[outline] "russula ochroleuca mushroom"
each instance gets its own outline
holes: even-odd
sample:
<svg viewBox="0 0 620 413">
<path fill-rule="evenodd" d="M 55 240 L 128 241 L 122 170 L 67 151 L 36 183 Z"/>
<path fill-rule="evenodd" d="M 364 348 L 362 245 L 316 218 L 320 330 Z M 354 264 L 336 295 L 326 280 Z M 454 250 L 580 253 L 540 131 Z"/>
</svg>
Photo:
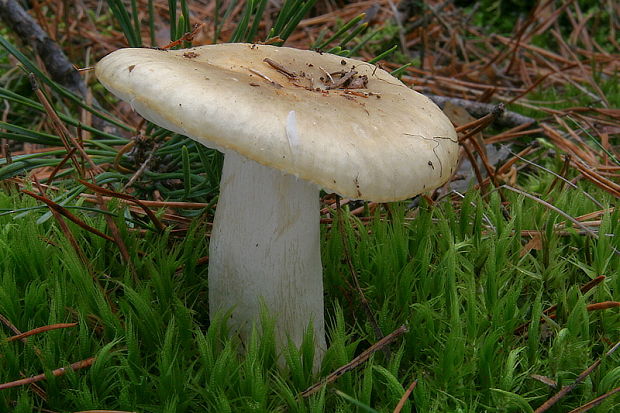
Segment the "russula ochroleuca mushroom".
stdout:
<svg viewBox="0 0 620 413">
<path fill-rule="evenodd" d="M 211 314 L 232 309 L 232 325 L 244 338 L 258 319 L 262 301 L 276 322 L 277 341 L 282 345 L 288 337 L 299 346 L 308 326 L 313 324 L 318 360 L 325 349 L 322 274 L 319 240 L 319 188 L 348 198 L 382 202 L 402 200 L 440 186 L 449 179 L 457 163 L 458 147 L 456 133 L 450 121 L 435 104 L 374 65 L 330 54 L 264 45 L 238 44 L 221 44 L 182 50 L 120 49 L 103 58 L 96 66 L 96 76 L 105 87 L 153 123 L 189 137 L 206 146 L 222 151 L 225 155 L 219 198 L 210 243 L 209 270 L 209 306 Z"/>
</svg>

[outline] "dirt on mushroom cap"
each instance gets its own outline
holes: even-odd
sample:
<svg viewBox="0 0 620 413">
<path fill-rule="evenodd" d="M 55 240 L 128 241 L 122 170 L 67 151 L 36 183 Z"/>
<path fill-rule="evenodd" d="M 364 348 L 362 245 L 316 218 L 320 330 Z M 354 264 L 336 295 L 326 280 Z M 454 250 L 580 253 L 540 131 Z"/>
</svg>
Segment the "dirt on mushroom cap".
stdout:
<svg viewBox="0 0 620 413">
<path fill-rule="evenodd" d="M 456 133 L 447 117 L 429 99 L 407 87 L 386 72 L 368 63 L 325 53 L 262 45 L 238 44 L 222 44 L 183 50 L 122 49 L 107 56 L 95 66 L 97 77 L 109 90 L 130 103 L 141 115 L 159 125 L 188 136 L 205 145 L 225 151 L 233 150 L 260 163 L 289 173 L 350 198 L 384 201 L 404 199 L 443 184 L 453 172 L 458 154 Z"/>
</svg>

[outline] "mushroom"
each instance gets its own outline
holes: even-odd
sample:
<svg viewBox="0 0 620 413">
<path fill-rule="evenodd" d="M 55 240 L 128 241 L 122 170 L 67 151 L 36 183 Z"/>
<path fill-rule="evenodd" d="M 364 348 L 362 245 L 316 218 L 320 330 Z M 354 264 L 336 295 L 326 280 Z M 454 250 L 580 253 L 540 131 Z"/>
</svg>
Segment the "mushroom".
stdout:
<svg viewBox="0 0 620 413">
<path fill-rule="evenodd" d="M 315 341 L 316 364 L 320 362 L 325 346 L 324 319 L 319 220 L 319 189 L 354 199 L 382 202 L 402 200 L 443 185 L 453 173 L 458 157 L 458 141 L 452 124 L 439 108 L 426 97 L 412 90 L 380 68 L 368 63 L 325 53 L 264 45 L 242 44 L 220 44 L 181 50 L 121 49 L 106 56 L 96 66 L 96 75 L 104 86 L 151 122 L 189 137 L 206 146 L 225 153 L 219 199 L 211 233 L 208 280 L 210 316 L 231 309 L 231 326 L 245 339 L 259 317 L 259 309 L 263 302 L 276 324 L 276 338 L 281 348 L 289 339 L 299 346 L 308 327 L 312 325 Z"/>
</svg>

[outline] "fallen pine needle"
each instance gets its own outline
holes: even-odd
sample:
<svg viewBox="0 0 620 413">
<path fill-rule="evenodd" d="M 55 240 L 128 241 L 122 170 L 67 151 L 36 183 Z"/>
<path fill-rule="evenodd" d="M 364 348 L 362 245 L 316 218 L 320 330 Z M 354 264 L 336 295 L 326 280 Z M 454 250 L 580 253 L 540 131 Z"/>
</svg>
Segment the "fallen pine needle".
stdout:
<svg viewBox="0 0 620 413">
<path fill-rule="evenodd" d="M 593 371 L 601 364 L 603 358 L 600 358 L 579 374 L 575 381 L 569 385 L 561 387 L 563 388 L 546 401 L 533 412 L 535 413 L 540 413 L 545 412 L 567 394 L 575 388 Z M 616 351 L 620 346 L 620 342 L 618 342 L 602 357 L 608 357 Z"/>
<path fill-rule="evenodd" d="M 616 387 L 610 391 L 600 396 L 581 406 L 577 408 L 570 411 L 569 413 L 580 413 L 585 412 L 597 406 L 605 400 L 616 393 L 620 392 L 620 387 Z"/>
<path fill-rule="evenodd" d="M 402 326 L 385 336 L 360 354 L 350 362 L 342 366 L 317 383 L 311 386 L 300 394 L 301 397 L 307 397 L 319 391 L 323 386 L 333 382 L 345 373 L 354 369 L 369 359 L 372 354 L 377 351 L 380 350 L 399 337 L 408 331 L 408 329 L 404 324 Z"/>
<path fill-rule="evenodd" d="M 94 356 L 89 358 L 81 361 L 76 362 L 72 364 L 68 367 L 62 367 L 54 370 L 50 373 L 56 377 L 64 375 L 69 369 L 74 371 L 80 369 L 91 366 L 95 360 Z M 45 380 L 47 374 L 38 374 L 40 375 L 33 376 L 26 378 L 6 383 L 0 384 L 0 390 L 26 385 Z"/>
<path fill-rule="evenodd" d="M 26 332 L 16 335 L 7 338 L 7 342 L 18 340 L 34 335 L 44 332 L 53 330 L 57 329 L 68 328 L 73 327 L 77 325 L 77 323 L 57 323 L 59 324 L 48 325 L 36 328 Z"/>
</svg>

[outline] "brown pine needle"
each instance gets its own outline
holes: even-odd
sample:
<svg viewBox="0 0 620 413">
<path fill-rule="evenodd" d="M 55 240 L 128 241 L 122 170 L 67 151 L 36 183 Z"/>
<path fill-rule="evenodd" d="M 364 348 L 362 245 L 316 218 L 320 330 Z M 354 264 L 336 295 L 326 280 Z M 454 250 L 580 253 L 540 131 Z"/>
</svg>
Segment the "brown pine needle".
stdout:
<svg viewBox="0 0 620 413">
<path fill-rule="evenodd" d="M 65 208 L 51 200 L 43 196 L 39 195 L 27 190 L 22 190 L 22 192 L 44 203 L 51 209 L 55 211 L 68 219 L 73 222 L 80 227 L 84 229 L 109 241 L 114 241 L 114 239 L 108 235 L 103 233 L 95 228 L 90 226 L 84 222 Z"/>
<path fill-rule="evenodd" d="M 53 330 L 73 327 L 77 325 L 77 323 L 60 323 L 39 327 L 20 334 L 9 337 L 6 341 L 9 342 L 23 339 L 24 338 L 44 332 Z"/>
<path fill-rule="evenodd" d="M 597 406 L 611 396 L 619 392 L 620 392 L 620 386 L 619 386 L 604 394 L 581 406 L 577 408 L 570 411 L 569 413 L 582 413 L 588 411 Z"/>
<path fill-rule="evenodd" d="M 51 371 L 51 374 L 56 377 L 64 375 L 69 369 L 74 371 L 91 366 L 96 358 L 91 357 L 84 360 L 79 361 L 72 364 L 68 367 L 62 367 Z M 5 383 L 0 384 L 0 390 L 26 385 L 38 382 L 46 379 L 46 374 L 38 374 L 40 375 L 32 376 L 27 378 Z"/>
<path fill-rule="evenodd" d="M 519 189 L 512 187 L 508 185 L 503 185 L 499 188 L 505 188 L 537 202 L 554 211 L 570 221 L 577 226 L 581 228 L 593 237 L 598 238 L 598 234 L 597 234 L 589 228 L 565 212 L 551 204 L 537 197 Z M 615 252 L 620 254 L 617 250 L 614 249 Z"/>
<path fill-rule="evenodd" d="M 79 151 L 85 161 L 89 163 L 91 167 L 91 173 L 96 175 L 104 171 L 98 166 L 97 166 L 84 149 L 71 134 L 43 93 L 40 89 L 35 75 L 32 72 L 29 77 L 33 90 L 44 108 L 51 121 L 54 128 L 63 142 L 67 152 L 71 153 L 72 147 Z M 81 175 L 82 169 L 81 165 L 75 156 L 71 156 L 72 161 L 76 169 Z"/>
<path fill-rule="evenodd" d="M 42 201 L 48 205 L 51 213 L 58 224 L 63 234 L 70 244 L 84 265 L 92 272 L 89 261 L 83 251 L 69 227 L 62 217 L 61 212 L 56 208 L 59 207 L 65 209 L 45 197 L 43 188 L 34 174 L 33 179 L 41 194 L 40 196 L 31 192 L 22 189 L 22 191 Z"/>
<path fill-rule="evenodd" d="M 202 23 L 203 24 L 195 24 L 191 32 L 187 32 L 180 38 L 162 47 L 161 49 L 165 50 L 173 48 L 185 42 L 189 42 L 193 41 L 194 37 L 201 31 L 206 24 Z"/>
<path fill-rule="evenodd" d="M 149 208 L 141 201 L 134 197 L 130 195 L 117 192 L 110 190 L 88 182 L 83 180 L 78 181 L 84 185 L 99 194 L 108 196 L 112 198 L 118 198 L 135 204 L 140 207 L 154 224 L 158 230 L 162 231 L 166 228 L 164 224 L 160 221 L 150 208 Z"/>
<path fill-rule="evenodd" d="M 562 398 L 571 391 L 575 388 L 591 373 L 599 366 L 603 358 L 599 358 L 599 359 L 579 374 L 579 375 L 572 384 L 562 387 L 562 389 L 536 409 L 533 413 L 542 413 L 546 411 L 550 408 Z M 602 357 L 608 357 L 616 351 L 620 346 L 620 342 L 618 342 Z"/>
<path fill-rule="evenodd" d="M 408 331 L 407 327 L 404 325 L 387 335 L 364 351 L 350 362 L 342 366 L 331 373 L 319 382 L 311 386 L 300 394 L 301 397 L 305 398 L 319 391 L 324 386 L 335 381 L 344 374 L 356 368 L 369 359 L 371 355 L 377 351 L 382 349 L 388 345 L 393 341 Z"/>
</svg>

